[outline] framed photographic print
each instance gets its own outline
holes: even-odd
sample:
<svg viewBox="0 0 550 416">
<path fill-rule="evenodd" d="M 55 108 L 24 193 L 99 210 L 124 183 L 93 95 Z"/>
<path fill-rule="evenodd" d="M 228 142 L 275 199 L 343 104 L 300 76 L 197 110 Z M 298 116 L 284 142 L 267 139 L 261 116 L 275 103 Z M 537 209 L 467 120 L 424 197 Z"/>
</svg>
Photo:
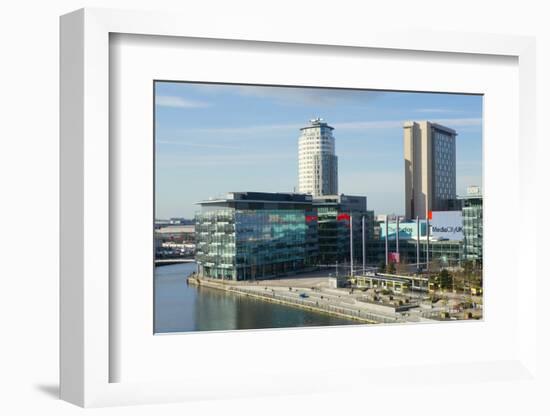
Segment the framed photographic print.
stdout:
<svg viewBox="0 0 550 416">
<path fill-rule="evenodd" d="M 482 200 L 482 95 L 455 94 L 159 81 L 155 81 L 155 333 L 386 323 L 438 322 L 482 318 L 483 205 Z M 307 114 L 320 114 L 334 121 L 318 117 L 307 120 Z M 430 121 L 409 121 L 422 116 Z"/>
<path fill-rule="evenodd" d="M 535 312 L 534 292 L 516 291 L 521 268 L 522 284 L 536 285 L 537 273 L 528 262 L 535 229 L 525 230 L 514 238 L 514 255 L 500 261 L 510 250 L 509 230 L 502 226 L 510 209 L 526 217 L 535 204 L 529 178 L 533 171 L 534 43 L 530 38 L 491 35 L 384 31 L 281 31 L 270 25 L 237 36 L 222 24 L 213 28 L 168 14 L 86 9 L 61 17 L 61 244 L 61 396 L 83 407 L 261 395 L 382 390 L 402 379 L 398 392 L 451 377 L 455 382 L 476 383 L 504 380 L 535 382 L 536 323 L 526 318 Z"/>
</svg>

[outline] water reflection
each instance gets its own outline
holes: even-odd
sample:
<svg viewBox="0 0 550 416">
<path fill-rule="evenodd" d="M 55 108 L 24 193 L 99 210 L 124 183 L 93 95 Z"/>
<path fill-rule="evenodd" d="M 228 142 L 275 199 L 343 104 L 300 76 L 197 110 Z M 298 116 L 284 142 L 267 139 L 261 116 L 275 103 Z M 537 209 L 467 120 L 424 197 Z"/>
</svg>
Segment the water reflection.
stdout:
<svg viewBox="0 0 550 416">
<path fill-rule="evenodd" d="M 357 324 L 358 322 L 306 311 L 296 308 L 271 303 L 239 295 L 208 288 L 191 286 L 187 285 L 186 280 L 187 276 L 196 270 L 196 264 L 186 263 L 155 268 L 155 333 L 198 331 L 296 327 Z"/>
</svg>

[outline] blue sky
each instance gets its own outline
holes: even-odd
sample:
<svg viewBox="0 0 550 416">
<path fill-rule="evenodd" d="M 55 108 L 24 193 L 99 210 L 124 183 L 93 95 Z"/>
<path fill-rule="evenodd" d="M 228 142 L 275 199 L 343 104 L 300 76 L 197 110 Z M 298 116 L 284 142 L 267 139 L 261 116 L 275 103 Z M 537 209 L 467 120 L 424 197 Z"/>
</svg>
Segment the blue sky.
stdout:
<svg viewBox="0 0 550 416">
<path fill-rule="evenodd" d="M 300 127 L 308 125 L 308 120 L 319 116 L 335 128 L 336 152 L 339 159 L 339 193 L 367 195 L 369 208 L 378 213 L 404 213 L 403 122 L 407 120 L 430 120 L 457 130 L 457 192 L 464 195 L 467 185 L 482 185 L 482 97 L 473 95 L 393 92 L 331 89 L 275 87 L 158 82 L 155 86 L 156 106 L 156 218 L 192 217 L 197 209 L 196 202 L 233 191 L 293 192 L 297 184 L 298 137 Z"/>
</svg>

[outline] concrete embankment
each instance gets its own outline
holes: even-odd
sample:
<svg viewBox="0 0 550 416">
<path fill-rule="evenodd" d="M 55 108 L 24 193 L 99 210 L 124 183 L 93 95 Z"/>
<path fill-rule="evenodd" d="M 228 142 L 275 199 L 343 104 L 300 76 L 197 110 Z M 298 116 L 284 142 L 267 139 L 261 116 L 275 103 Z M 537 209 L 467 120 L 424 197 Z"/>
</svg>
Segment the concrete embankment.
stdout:
<svg viewBox="0 0 550 416">
<path fill-rule="evenodd" d="M 233 293 L 258 299 L 265 301 L 297 308 L 314 312 L 352 320 L 367 324 L 373 324 L 391 321 L 359 311 L 355 311 L 343 304 L 339 304 L 329 305 L 306 299 L 294 299 L 279 292 L 274 291 L 270 292 L 266 291 L 255 285 L 234 284 L 230 281 L 222 281 L 202 278 L 195 276 L 191 276 L 186 280 L 189 284 L 227 291 Z"/>
<path fill-rule="evenodd" d="M 174 258 L 170 259 L 155 259 L 155 267 L 170 265 L 185 263 L 196 263 L 195 259 L 183 258 Z"/>
</svg>

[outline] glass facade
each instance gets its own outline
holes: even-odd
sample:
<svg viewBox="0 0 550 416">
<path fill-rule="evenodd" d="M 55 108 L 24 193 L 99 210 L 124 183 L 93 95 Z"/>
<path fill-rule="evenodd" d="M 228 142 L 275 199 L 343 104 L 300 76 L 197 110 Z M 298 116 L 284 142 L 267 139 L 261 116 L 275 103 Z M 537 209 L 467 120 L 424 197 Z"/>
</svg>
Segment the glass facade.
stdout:
<svg viewBox="0 0 550 416">
<path fill-rule="evenodd" d="M 327 196 L 317 199 L 301 194 L 234 193 L 226 199 L 201 202 L 202 210 L 195 216 L 196 244 L 196 257 L 201 275 L 211 278 L 234 280 L 252 280 L 289 275 L 339 262 L 350 263 L 350 221 L 353 221 L 354 266 L 358 267 L 362 263 L 363 241 L 362 218 L 365 217 L 366 261 L 368 265 L 378 265 L 385 260 L 384 230 L 375 237 L 374 232 L 374 212 L 366 210 L 366 197 L 346 196 Z M 464 240 L 429 241 L 430 261 L 437 261 L 443 266 L 457 266 L 464 260 L 482 260 L 482 198 L 463 199 Z M 401 222 L 399 249 L 401 263 L 416 263 L 416 222 Z M 426 262 L 428 246 L 425 239 L 426 222 L 421 220 L 420 263 Z M 391 236 L 388 251 L 396 251 L 395 228 L 394 223 L 389 231 Z"/>
<path fill-rule="evenodd" d="M 433 201 L 432 210 L 442 210 L 447 209 L 448 201 L 453 201 L 456 197 L 456 154 L 455 135 L 449 132 L 441 130 L 432 125 L 432 178 L 433 182 L 432 187 L 432 195 Z"/>
<path fill-rule="evenodd" d="M 317 262 L 318 253 L 317 232 L 317 219 L 312 210 L 294 207 L 291 203 L 283 208 L 268 208 L 270 204 L 266 203 L 255 209 L 242 209 L 231 207 L 204 206 L 202 211 L 195 215 L 197 246 L 196 258 L 202 275 L 212 278 L 236 280 L 249 280 L 279 276 L 298 271 Z"/>
<path fill-rule="evenodd" d="M 300 271 L 316 269 L 321 264 L 333 263 L 338 261 L 350 262 L 350 221 L 353 221 L 354 262 L 359 263 L 362 259 L 362 217 L 365 216 L 365 237 L 367 241 L 373 238 L 374 213 L 366 210 L 366 197 L 338 195 L 314 201 L 310 195 L 243 192 L 228 194 L 226 198 L 201 202 L 202 210 L 195 215 L 196 243 L 196 258 L 199 265 L 199 271 L 204 277 L 234 280 L 251 280 L 292 274 Z"/>
<path fill-rule="evenodd" d="M 235 257 L 236 253 L 235 209 L 214 209 L 196 214 L 195 219 L 196 245 L 196 259 L 206 276 L 218 278 L 235 280 L 237 278 Z"/>
<path fill-rule="evenodd" d="M 464 199 L 462 211 L 463 219 L 464 245 L 464 258 L 467 260 L 482 261 L 483 255 L 483 216 L 482 197 L 470 197 Z"/>
<path fill-rule="evenodd" d="M 458 265 L 463 258 L 462 254 L 464 245 L 463 241 L 458 241 L 445 240 L 441 241 L 430 241 L 429 246 L 430 262 L 437 261 L 444 267 Z M 367 262 L 371 264 L 378 265 L 385 261 L 385 240 L 372 240 L 368 242 L 367 251 Z M 400 263 L 416 263 L 416 240 L 400 240 L 399 244 L 400 258 Z M 427 257 L 428 245 L 425 240 L 420 240 L 420 263 L 425 262 Z M 389 243 L 388 251 L 393 252 L 396 250 L 395 239 Z"/>
<path fill-rule="evenodd" d="M 317 208 L 318 218 L 319 254 L 321 263 L 326 264 L 349 259 L 350 242 L 349 241 L 349 215 L 341 215 L 337 206 L 328 206 Z"/>
<path fill-rule="evenodd" d="M 318 226 L 319 254 L 320 264 L 329 264 L 339 261 L 350 262 L 350 228 L 353 228 L 353 241 L 354 263 L 359 264 L 362 260 L 362 246 L 363 242 L 362 217 L 365 217 L 365 240 L 368 241 L 374 237 L 374 211 L 366 211 L 366 197 L 339 195 L 341 196 L 314 200 L 314 205 L 317 209 L 319 221 Z M 353 222 L 353 227 L 350 227 L 350 222 Z"/>
</svg>

